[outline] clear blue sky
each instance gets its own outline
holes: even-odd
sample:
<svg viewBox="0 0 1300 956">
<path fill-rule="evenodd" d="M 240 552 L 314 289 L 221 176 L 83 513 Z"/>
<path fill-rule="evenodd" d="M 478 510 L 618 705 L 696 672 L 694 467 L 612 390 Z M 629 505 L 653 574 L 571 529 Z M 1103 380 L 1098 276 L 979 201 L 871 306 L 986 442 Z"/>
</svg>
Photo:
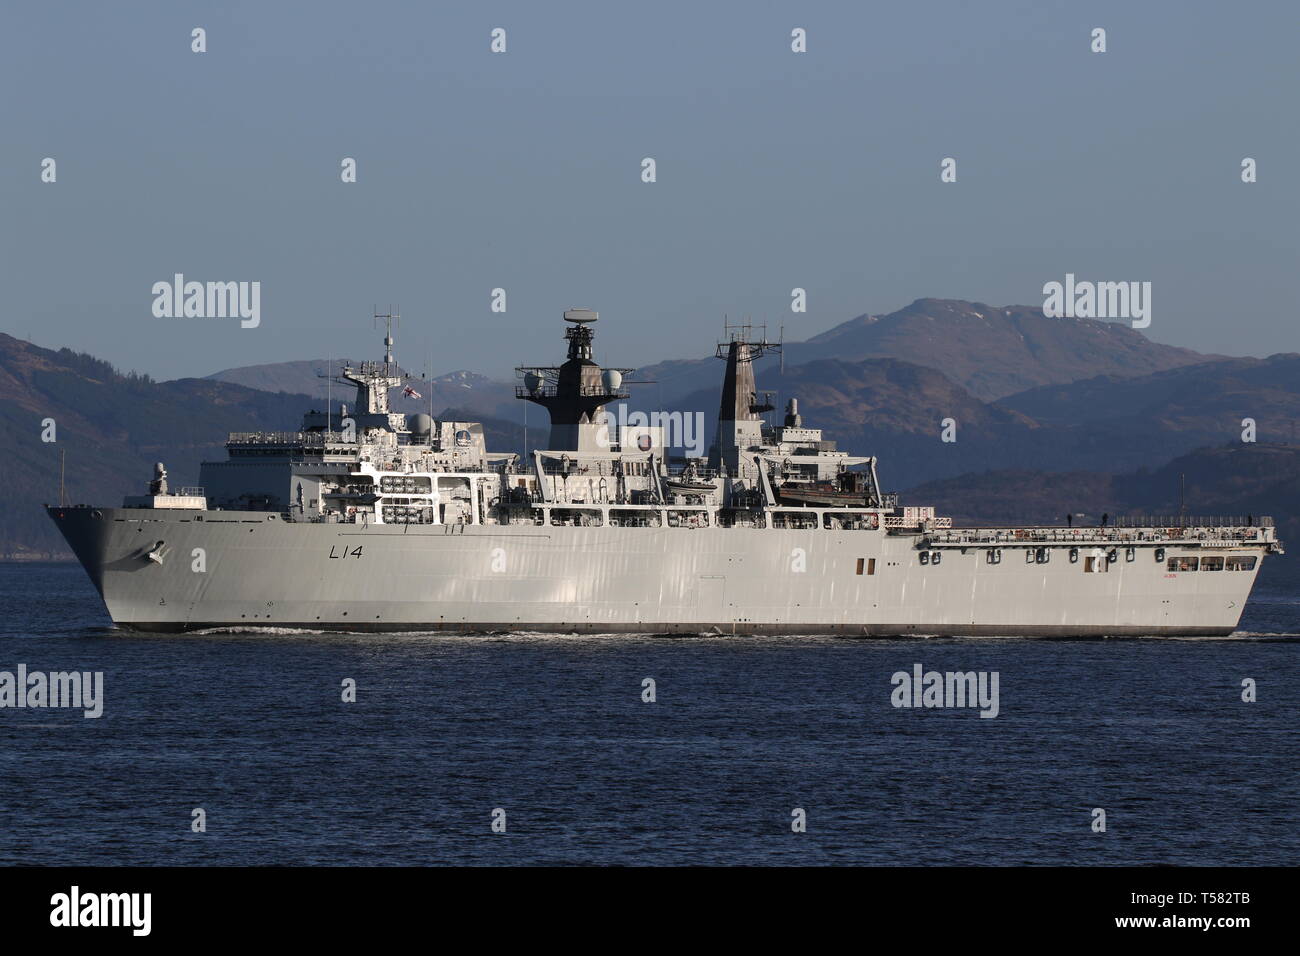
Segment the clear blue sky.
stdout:
<svg viewBox="0 0 1300 956">
<path fill-rule="evenodd" d="M 1040 305 L 1042 283 L 1065 277 L 1153 282 L 1152 339 L 1235 355 L 1297 350 L 1300 187 L 1297 183 L 1300 4 L 1292 3 L 719 3 L 31 2 L 12 0 L 0 11 L 0 277 L 4 290 L 3 330 L 48 347 L 69 346 L 160 377 L 202 375 L 229 366 L 375 351 L 371 304 L 400 303 L 399 359 L 419 370 L 432 347 L 435 373 L 465 367 L 494 374 L 561 355 L 559 313 L 572 305 L 601 311 L 597 359 L 629 365 L 707 353 L 723 312 L 785 325 L 787 339 L 805 338 L 862 312 L 889 312 L 923 295 Z M 179 271 L 196 280 L 260 280 L 263 324 L 245 331 L 234 320 L 154 319 L 150 287 Z M 1246 155 L 1259 161 L 1259 183 L 1241 184 L 1238 165 Z M 792 287 L 808 289 L 808 314 L 789 313 Z M 359 183 L 340 183 L 342 157 L 358 159 Z M 958 183 L 939 183 L 939 161 L 957 158 Z M 809 53 L 790 52 L 791 28 L 807 28 Z M 489 312 L 491 288 L 507 289 L 508 313 Z M 491 28 L 507 29 L 508 52 L 489 53 Z M 190 30 L 207 29 L 208 53 L 190 53 Z M 1108 52 L 1089 52 L 1089 31 L 1106 28 Z M 40 161 L 56 158 L 58 183 L 39 182 Z M 639 181 L 644 156 L 658 161 L 658 183 Z"/>
</svg>

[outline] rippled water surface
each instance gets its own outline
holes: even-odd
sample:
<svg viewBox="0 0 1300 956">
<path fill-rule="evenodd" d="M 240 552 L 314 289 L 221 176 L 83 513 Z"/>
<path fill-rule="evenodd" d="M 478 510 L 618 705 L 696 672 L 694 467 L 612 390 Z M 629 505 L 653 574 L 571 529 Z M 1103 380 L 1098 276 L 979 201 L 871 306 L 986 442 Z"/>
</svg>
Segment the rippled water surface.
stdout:
<svg viewBox="0 0 1300 956">
<path fill-rule="evenodd" d="M 0 863 L 467 864 L 620 863 L 1296 864 L 1299 860 L 1300 575 L 1295 558 L 1269 559 L 1236 638 L 1099 640 L 793 638 L 509 635 L 486 637 L 285 634 L 134 635 L 113 630 L 82 570 L 76 565 L 0 565 L 0 670 L 103 671 L 106 697 L 101 719 L 57 709 L 0 709 Z M 999 715 L 981 720 L 977 710 L 895 709 L 890 675 L 919 663 L 927 670 L 998 672 Z M 1243 678 L 1257 681 L 1258 702 L 1241 701 Z M 206 811 L 207 833 L 190 832 L 193 809 Z M 791 810 L 807 814 L 807 833 L 791 833 Z M 1095 807 L 1107 812 L 1107 833 L 1090 829 Z M 357 702 L 341 702 L 341 683 L 356 680 Z M 493 809 L 505 809 L 506 833 L 491 832 Z M 642 703 L 642 681 L 655 680 L 657 702 Z"/>
</svg>

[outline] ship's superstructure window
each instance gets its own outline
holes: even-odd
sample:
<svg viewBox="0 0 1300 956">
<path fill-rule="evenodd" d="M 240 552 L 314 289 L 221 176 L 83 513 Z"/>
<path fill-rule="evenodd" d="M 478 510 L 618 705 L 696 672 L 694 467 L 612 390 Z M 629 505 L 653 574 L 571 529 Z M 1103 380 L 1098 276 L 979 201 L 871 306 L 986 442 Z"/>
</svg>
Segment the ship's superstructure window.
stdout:
<svg viewBox="0 0 1300 956">
<path fill-rule="evenodd" d="M 1195 571 L 1198 569 L 1199 559 L 1194 556 L 1175 556 L 1169 558 L 1167 564 L 1167 570 L 1177 572 Z"/>
<path fill-rule="evenodd" d="M 919 556 L 920 564 L 924 565 L 928 565 L 930 556 L 928 552 L 922 551 Z"/>
<path fill-rule="evenodd" d="M 1254 556 L 1236 555 L 1231 555 L 1226 557 L 1226 570 L 1234 570 L 1251 571 L 1255 569 L 1257 558 Z"/>
<path fill-rule="evenodd" d="M 1224 567 L 1224 557 L 1220 555 L 1208 555 L 1201 558 L 1201 571 L 1221 571 Z"/>
</svg>

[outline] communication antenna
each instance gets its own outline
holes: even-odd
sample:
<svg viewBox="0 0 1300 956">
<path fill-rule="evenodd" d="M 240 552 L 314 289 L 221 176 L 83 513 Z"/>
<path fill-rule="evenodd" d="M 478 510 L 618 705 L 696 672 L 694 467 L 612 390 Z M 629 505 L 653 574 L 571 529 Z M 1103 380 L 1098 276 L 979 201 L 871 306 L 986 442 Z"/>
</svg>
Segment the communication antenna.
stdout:
<svg viewBox="0 0 1300 956">
<path fill-rule="evenodd" d="M 61 507 L 65 505 L 64 478 L 66 458 L 66 449 L 60 448 L 60 467 L 59 490 L 59 501 Z"/>
<path fill-rule="evenodd" d="M 394 363 L 393 354 L 393 341 L 392 331 L 395 324 L 400 328 L 400 312 L 393 305 L 389 304 L 387 313 L 379 313 L 377 306 L 374 306 L 374 322 L 376 328 L 380 319 L 385 321 L 386 330 L 385 341 L 385 376 L 391 375 L 391 367 Z"/>
</svg>

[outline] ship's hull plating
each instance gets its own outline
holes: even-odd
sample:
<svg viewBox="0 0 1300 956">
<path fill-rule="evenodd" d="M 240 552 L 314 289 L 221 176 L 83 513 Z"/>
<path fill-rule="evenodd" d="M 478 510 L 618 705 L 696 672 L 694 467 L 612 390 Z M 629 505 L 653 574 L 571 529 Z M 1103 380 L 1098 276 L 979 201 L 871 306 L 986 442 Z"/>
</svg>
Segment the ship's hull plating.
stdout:
<svg viewBox="0 0 1300 956">
<path fill-rule="evenodd" d="M 940 564 L 921 565 L 915 537 L 866 531 L 433 525 L 387 526 L 291 523 L 263 513 L 54 508 L 50 512 L 99 590 L 113 622 L 131 629 L 168 632 L 227 627 L 360 631 L 496 631 L 775 634 L 1060 636 L 1225 635 L 1235 630 L 1258 570 L 1170 573 L 1149 544 L 1138 547 L 1133 561 L 1121 557 L 1104 573 L 1087 573 L 1058 545 L 1048 563 L 1025 563 L 1022 551 L 1007 545 L 1001 564 L 988 564 L 984 547 L 945 550 Z M 1247 544 L 1224 552 L 1263 556 L 1264 546 Z"/>
</svg>

